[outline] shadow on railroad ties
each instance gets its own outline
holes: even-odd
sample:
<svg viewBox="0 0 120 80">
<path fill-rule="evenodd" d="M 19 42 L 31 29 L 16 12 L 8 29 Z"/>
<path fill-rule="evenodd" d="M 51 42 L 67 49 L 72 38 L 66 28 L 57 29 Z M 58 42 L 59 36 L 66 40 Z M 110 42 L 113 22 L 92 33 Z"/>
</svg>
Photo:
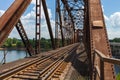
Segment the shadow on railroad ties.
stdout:
<svg viewBox="0 0 120 80">
<path fill-rule="evenodd" d="M 88 76 L 88 62 L 87 55 L 85 51 L 83 51 L 78 54 L 76 54 L 76 55 L 73 62 L 72 61 L 72 65 L 75 69 L 81 76 L 86 77 Z"/>
</svg>

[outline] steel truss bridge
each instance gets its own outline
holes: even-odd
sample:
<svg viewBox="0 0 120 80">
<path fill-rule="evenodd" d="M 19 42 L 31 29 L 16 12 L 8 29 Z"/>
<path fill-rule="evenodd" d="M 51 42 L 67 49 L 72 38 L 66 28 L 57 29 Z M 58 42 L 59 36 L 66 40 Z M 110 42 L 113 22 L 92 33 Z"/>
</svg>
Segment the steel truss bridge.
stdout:
<svg viewBox="0 0 120 80">
<path fill-rule="evenodd" d="M 2 45 L 9 35 L 15 26 L 24 44 L 27 51 L 31 57 L 23 60 L 11 63 L 8 63 L 4 65 L 0 66 L 0 80 L 67 80 L 82 80 L 81 75 L 78 74 L 76 70 L 76 72 L 72 73 L 72 71 L 70 76 L 70 71 L 72 70 L 71 66 L 74 65 L 80 65 L 76 67 L 78 71 L 82 69 L 83 69 L 83 71 L 87 76 L 87 80 L 116 80 L 116 78 L 114 68 L 114 64 L 116 64 L 120 65 L 120 60 L 118 59 L 112 58 L 111 50 L 110 47 L 107 35 L 103 13 L 100 0 L 55 0 L 56 4 L 55 7 L 56 11 L 55 16 L 55 36 L 53 36 L 53 34 L 52 25 L 51 25 L 47 7 L 46 0 L 36 0 L 36 11 L 35 42 L 35 48 L 31 45 L 27 36 L 27 34 L 21 21 L 20 18 L 26 9 L 30 4 L 32 0 L 15 0 L 13 3 L 0 18 L 0 46 L 3 46 Z M 41 5 L 43 6 L 43 10 L 44 12 L 47 25 L 50 36 L 52 46 L 53 50 L 47 52 L 43 55 L 40 54 L 40 38 L 41 32 L 40 34 L 41 22 Z M 77 60 L 79 55 L 83 54 L 84 52 L 85 57 L 84 62 L 87 66 L 87 68 L 84 68 Z M 60 49 L 60 42 L 62 42 L 62 46 Z M 79 58 L 80 59 L 84 59 L 84 58 L 80 57 Z M 79 53 L 76 53 L 76 49 L 77 51 Z"/>
</svg>

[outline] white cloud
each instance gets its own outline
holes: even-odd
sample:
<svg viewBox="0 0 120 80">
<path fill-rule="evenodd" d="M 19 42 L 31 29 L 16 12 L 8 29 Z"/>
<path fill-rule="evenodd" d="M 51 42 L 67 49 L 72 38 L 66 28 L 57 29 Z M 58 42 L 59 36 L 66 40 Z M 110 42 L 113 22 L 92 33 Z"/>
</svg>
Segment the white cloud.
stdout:
<svg viewBox="0 0 120 80">
<path fill-rule="evenodd" d="M 105 21 L 109 21 L 109 19 L 105 14 L 104 17 Z"/>
<path fill-rule="evenodd" d="M 120 27 L 120 12 L 116 12 L 112 14 L 109 18 L 110 21 L 113 27 Z"/>
<path fill-rule="evenodd" d="M 27 20 L 35 20 L 35 13 L 36 7 L 34 6 L 31 11 L 32 12 L 30 12 L 24 16 L 22 16 L 22 19 Z M 41 19 L 45 19 L 44 10 L 43 11 L 43 6 L 41 4 Z M 51 9 L 48 8 L 48 12 L 50 19 L 52 18 L 52 14 Z"/>
<path fill-rule="evenodd" d="M 0 10 L 0 18 L 4 13 L 5 11 L 4 10 Z"/>
<path fill-rule="evenodd" d="M 104 6 L 102 4 L 102 10 L 104 13 Z"/>
<path fill-rule="evenodd" d="M 42 18 L 45 18 L 43 7 L 42 5 L 41 7 L 41 14 Z M 50 8 L 48 8 L 48 12 L 50 20 L 52 17 L 52 13 Z"/>
<path fill-rule="evenodd" d="M 36 4 L 36 0 L 32 0 L 31 4 L 32 2 L 32 4 Z"/>
<path fill-rule="evenodd" d="M 49 37 L 50 39 L 50 37 L 47 25 L 45 19 L 41 24 L 41 37 L 44 37 L 48 39 Z M 54 37 L 55 36 L 54 32 L 55 34 L 55 21 L 53 20 L 49 20 L 51 21 L 51 25 L 53 33 Z"/>
<path fill-rule="evenodd" d="M 104 15 L 105 20 L 108 34 L 109 39 L 112 39 L 116 37 L 120 37 L 120 12 L 116 12 L 114 13 L 108 17 Z"/>
<path fill-rule="evenodd" d="M 120 37 L 120 12 L 116 12 L 114 13 L 109 16 L 104 15 L 105 20 L 108 34 L 108 36 L 111 40 L 112 39 L 116 37 Z M 27 33 L 29 38 L 33 38 L 35 35 L 35 5 L 34 6 L 30 12 L 26 14 L 21 17 L 22 22 Z M 41 20 L 42 18 L 41 27 L 41 36 L 46 38 L 50 38 L 49 35 L 49 34 L 45 18 L 43 8 L 42 6 L 41 13 Z M 54 24 L 55 26 L 55 22 L 56 21 L 52 20 L 52 16 L 51 9 L 48 8 L 48 12 L 51 20 L 51 22 L 53 33 L 55 33 L 55 28 Z M 13 29 L 13 30 L 10 35 L 10 37 L 15 37 L 20 38 L 18 33 L 16 29 Z M 0 16 L 3 16 L 1 15 L 5 12 L 4 10 L 0 10 Z M 32 0 L 32 3 L 35 4 L 35 2 L 37 0 Z M 104 12 L 104 7 L 102 7 L 103 9 Z"/>
<path fill-rule="evenodd" d="M 35 12 L 35 5 L 34 6 L 30 12 L 26 14 L 24 14 L 21 18 L 22 23 L 27 34 L 30 39 L 31 37 L 31 39 L 35 37 L 35 15 L 36 17 Z M 42 18 L 41 23 L 41 37 L 50 38 L 47 26 L 44 13 L 43 8 L 41 5 L 41 20 Z M 55 27 L 54 24 L 55 26 L 55 22 L 56 21 L 52 20 L 52 14 L 51 9 L 48 8 L 48 12 L 50 19 L 52 27 L 53 33 L 55 32 Z M 20 37 L 15 27 L 10 34 L 9 37 L 11 37 L 14 38 L 12 37 L 20 38 Z M 0 10 L 0 16 L 2 16 L 2 15 L 5 11 L 4 10 Z M 32 0 L 32 4 L 35 4 L 35 2 L 37 0 Z"/>
<path fill-rule="evenodd" d="M 36 12 L 32 11 L 31 12 L 24 16 L 22 16 L 22 19 L 25 20 L 35 20 L 35 13 Z"/>
<path fill-rule="evenodd" d="M 104 14 L 104 17 L 106 25 L 108 36 L 109 39 L 114 39 L 112 38 L 120 37 L 120 12 L 115 12 L 109 16 L 107 16 Z M 104 6 L 102 4 L 102 8 L 103 12 L 104 13 Z"/>
<path fill-rule="evenodd" d="M 34 36 L 35 38 L 35 5 L 30 12 L 22 16 L 21 19 L 23 25 L 26 32 L 28 36 L 28 37 L 32 39 Z M 42 7 L 41 12 L 41 20 L 42 18 L 41 23 L 41 37 L 44 37 L 48 39 L 49 37 L 50 39 L 49 34 L 46 22 L 43 10 L 42 6 L 41 9 Z M 54 24 L 55 26 L 55 22 L 56 21 L 52 20 L 52 16 L 51 9 L 48 8 L 48 12 L 49 14 L 52 27 L 53 33 L 55 32 L 54 29 L 55 31 L 55 27 Z M 10 37 L 15 37 L 19 38 L 18 34 L 15 33 L 18 33 L 16 29 L 13 29 L 13 30 L 10 35 Z"/>
<path fill-rule="evenodd" d="M 28 36 L 28 37 L 32 39 L 34 36 L 35 38 L 35 5 L 36 1 L 35 3 L 36 0 L 32 0 L 32 3 L 34 6 L 31 11 L 27 13 L 26 11 L 27 14 L 24 14 L 21 18 L 22 23 L 26 32 Z M 41 23 L 41 37 L 50 38 L 47 26 L 44 13 L 43 8 L 41 5 L 41 20 L 42 18 Z M 56 21 L 52 20 L 52 13 L 50 8 L 48 8 L 48 12 L 50 19 L 52 27 L 53 33 L 55 33 L 55 27 L 54 24 L 55 26 L 55 22 Z M 9 37 L 11 37 L 14 38 L 12 37 L 20 38 L 20 37 L 15 27 L 10 34 Z M 2 15 L 5 11 L 4 10 L 0 10 L 0 16 L 2 16 Z"/>
</svg>

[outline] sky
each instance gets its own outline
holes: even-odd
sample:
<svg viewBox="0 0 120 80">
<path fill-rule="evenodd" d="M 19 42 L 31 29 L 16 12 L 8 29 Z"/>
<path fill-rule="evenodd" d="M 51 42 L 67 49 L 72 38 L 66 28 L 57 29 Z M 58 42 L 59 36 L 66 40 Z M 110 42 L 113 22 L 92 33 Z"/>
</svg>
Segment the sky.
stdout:
<svg viewBox="0 0 120 80">
<path fill-rule="evenodd" d="M 102 4 L 103 11 L 106 24 L 107 31 L 108 35 L 108 38 L 111 39 L 118 37 L 120 38 L 120 7 L 119 3 L 120 5 L 120 0 L 101 0 Z M 35 0 L 32 0 L 31 4 L 30 5 L 24 13 L 21 18 L 21 20 L 27 33 L 28 37 L 32 39 L 34 37 L 35 33 L 34 34 L 35 28 Z M 55 29 L 55 25 L 54 27 L 55 23 L 55 0 L 46 0 L 48 8 L 48 10 L 49 14 L 52 27 L 53 32 L 54 34 Z M 43 9 L 42 8 L 41 23 L 41 37 L 50 38 L 49 35 L 47 27 L 46 22 L 44 15 Z M 15 0 L 0 0 L 0 16 L 2 16 L 2 15 L 9 7 L 14 1 Z M 18 33 L 16 29 L 14 28 L 10 34 L 9 37 L 11 37 L 14 38 L 12 37 L 20 38 Z"/>
</svg>

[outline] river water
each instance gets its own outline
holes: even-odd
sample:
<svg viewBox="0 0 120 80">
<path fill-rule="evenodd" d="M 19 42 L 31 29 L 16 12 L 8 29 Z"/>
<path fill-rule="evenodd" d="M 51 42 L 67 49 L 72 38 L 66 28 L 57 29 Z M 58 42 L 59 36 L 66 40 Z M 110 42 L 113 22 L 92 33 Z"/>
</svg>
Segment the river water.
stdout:
<svg viewBox="0 0 120 80">
<path fill-rule="evenodd" d="M 26 53 L 27 52 L 23 51 L 18 50 L 20 51 L 16 50 L 9 50 L 6 55 L 6 62 L 10 62 L 13 61 L 24 58 L 25 56 L 26 58 Z M 0 51 L 0 64 L 4 56 L 4 51 Z"/>
<path fill-rule="evenodd" d="M 9 50 L 7 53 L 6 58 L 6 62 L 16 61 L 15 60 L 26 58 L 24 57 L 28 56 L 28 53 L 26 56 L 26 52 L 24 51 L 22 51 L 18 50 L 20 51 L 16 50 Z M 120 73 L 120 66 L 116 65 L 115 64 L 115 68 L 116 74 Z M 2 51 L 0 51 L 0 64 L 4 56 L 4 52 Z"/>
</svg>

